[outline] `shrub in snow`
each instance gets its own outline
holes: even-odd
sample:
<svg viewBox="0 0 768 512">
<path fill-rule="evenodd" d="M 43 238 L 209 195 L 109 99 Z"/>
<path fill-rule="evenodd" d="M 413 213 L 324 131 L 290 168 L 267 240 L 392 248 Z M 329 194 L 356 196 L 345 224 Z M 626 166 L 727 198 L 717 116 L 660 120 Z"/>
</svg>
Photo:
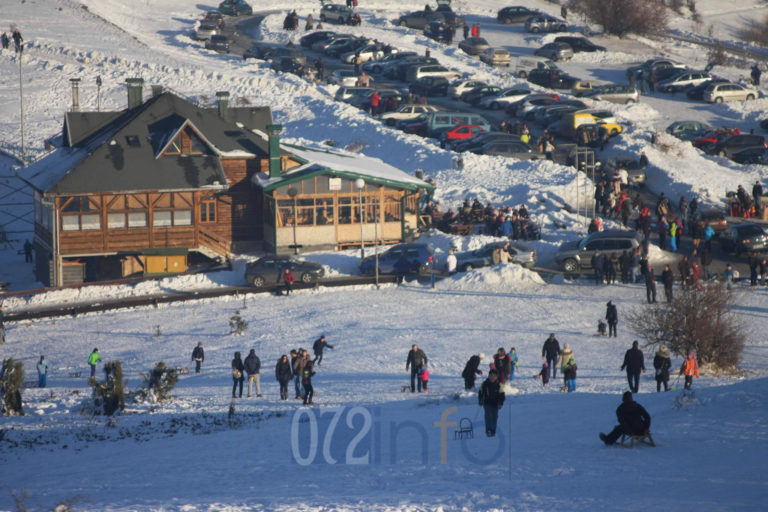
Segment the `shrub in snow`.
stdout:
<svg viewBox="0 0 768 512">
<path fill-rule="evenodd" d="M 0 374 L 0 384 L 3 391 L 2 395 L 3 399 L 3 415 L 8 416 L 24 415 L 22 406 L 21 389 L 23 381 L 23 363 L 12 358 L 3 361 L 2 370 Z"/>
<path fill-rule="evenodd" d="M 136 400 L 139 401 L 147 400 L 160 402 L 170 398 L 170 393 L 174 388 L 178 380 L 178 372 L 176 368 L 167 368 L 165 362 L 158 362 L 154 368 L 148 374 L 139 373 L 144 380 L 144 385 L 136 392 Z"/>
<path fill-rule="evenodd" d="M 592 22 L 601 25 L 605 32 L 622 37 L 628 33 L 643 34 L 657 33 L 667 28 L 668 14 L 666 10 L 660 6 L 658 0 L 570 0 L 568 4 L 569 8 L 576 12 L 582 13 Z"/>
<path fill-rule="evenodd" d="M 697 288 L 676 291 L 675 298 L 668 304 L 656 304 L 639 308 L 629 313 L 628 320 L 630 328 L 637 336 L 648 340 L 645 346 L 655 348 L 663 343 L 673 353 L 685 358 L 690 350 L 695 350 L 699 363 L 710 364 L 720 370 L 733 370 L 739 364 L 746 341 L 746 335 L 739 322 L 732 313 L 734 302 L 734 295 L 721 284 L 713 284 Z"/>
<path fill-rule="evenodd" d="M 739 37 L 745 41 L 768 47 L 768 16 L 765 16 L 761 21 L 751 20 L 747 27 L 739 31 Z"/>
<path fill-rule="evenodd" d="M 230 334 L 240 336 L 244 334 L 247 328 L 248 323 L 240 315 L 240 311 L 236 311 L 235 315 L 231 316 L 229 323 L 231 330 Z"/>
<path fill-rule="evenodd" d="M 106 380 L 101 382 L 97 381 L 96 378 L 91 378 L 89 383 L 93 389 L 93 396 L 94 414 L 102 414 L 111 416 L 119 410 L 123 410 L 125 406 L 124 386 L 122 368 L 120 361 L 111 361 L 105 364 Z"/>
</svg>

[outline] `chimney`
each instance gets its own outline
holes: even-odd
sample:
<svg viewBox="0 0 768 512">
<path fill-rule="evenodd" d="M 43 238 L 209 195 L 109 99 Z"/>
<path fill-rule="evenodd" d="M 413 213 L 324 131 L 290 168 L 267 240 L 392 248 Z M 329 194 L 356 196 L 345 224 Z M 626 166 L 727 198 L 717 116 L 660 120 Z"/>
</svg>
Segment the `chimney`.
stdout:
<svg viewBox="0 0 768 512">
<path fill-rule="evenodd" d="M 228 120 L 228 106 L 230 93 L 225 91 L 219 91 L 221 92 L 216 92 L 216 96 L 218 104 L 218 113 L 221 119 Z"/>
<path fill-rule="evenodd" d="M 134 108 L 140 106 L 143 102 L 143 84 L 144 80 L 140 78 L 130 78 L 126 80 L 128 96 L 128 109 Z"/>
<path fill-rule="evenodd" d="M 268 134 L 269 154 L 269 174 L 270 178 L 276 178 L 281 176 L 282 165 L 280 151 L 280 141 L 279 134 L 282 129 L 281 125 L 272 124 L 265 126 Z"/>
<path fill-rule="evenodd" d="M 80 109 L 79 100 L 79 88 L 80 78 L 74 78 L 70 80 L 72 91 L 72 111 L 77 113 Z"/>
<path fill-rule="evenodd" d="M 153 97 L 157 97 L 164 93 L 164 89 L 162 85 L 151 85 L 152 98 Z"/>
</svg>

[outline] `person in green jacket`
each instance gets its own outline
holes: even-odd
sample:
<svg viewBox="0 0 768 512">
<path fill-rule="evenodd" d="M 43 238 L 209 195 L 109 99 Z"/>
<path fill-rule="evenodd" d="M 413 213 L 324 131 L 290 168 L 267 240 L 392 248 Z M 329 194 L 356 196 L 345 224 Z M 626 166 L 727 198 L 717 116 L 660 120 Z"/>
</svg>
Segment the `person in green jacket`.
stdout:
<svg viewBox="0 0 768 512">
<path fill-rule="evenodd" d="M 88 359 L 88 363 L 90 367 L 90 377 L 94 377 L 95 375 L 96 366 L 101 360 L 100 354 L 98 348 L 94 348 Z"/>
</svg>

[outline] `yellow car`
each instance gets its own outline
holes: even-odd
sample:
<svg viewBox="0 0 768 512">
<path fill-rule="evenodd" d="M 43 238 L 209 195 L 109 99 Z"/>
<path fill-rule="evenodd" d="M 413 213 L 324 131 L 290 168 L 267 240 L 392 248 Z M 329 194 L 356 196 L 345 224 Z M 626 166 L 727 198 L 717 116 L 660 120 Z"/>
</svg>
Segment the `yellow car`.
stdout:
<svg viewBox="0 0 768 512">
<path fill-rule="evenodd" d="M 590 92 L 604 84 L 594 81 L 581 80 L 576 82 L 571 90 L 574 95 L 578 97 Z"/>
</svg>

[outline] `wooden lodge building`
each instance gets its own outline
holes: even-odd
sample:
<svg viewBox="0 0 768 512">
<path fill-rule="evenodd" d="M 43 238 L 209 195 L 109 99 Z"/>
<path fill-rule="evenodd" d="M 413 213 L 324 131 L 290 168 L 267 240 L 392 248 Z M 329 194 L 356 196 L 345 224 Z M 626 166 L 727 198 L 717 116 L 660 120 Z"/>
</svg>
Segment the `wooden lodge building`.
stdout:
<svg viewBox="0 0 768 512">
<path fill-rule="evenodd" d="M 81 112 L 78 107 L 76 81 L 73 85 L 73 110 L 65 114 L 61 147 L 26 170 L 25 179 L 34 187 L 36 278 L 46 285 L 55 286 L 115 278 L 141 273 L 150 275 L 185 271 L 190 257 L 200 253 L 209 258 L 229 258 L 232 254 L 255 251 L 283 252 L 360 245 L 362 216 L 364 242 L 394 243 L 408 238 L 417 228 L 419 194 L 432 186 L 376 159 L 282 144 L 269 107 L 230 107 L 227 92 L 217 93 L 217 107 L 205 107 L 154 86 L 152 97 L 144 101 L 142 79 L 128 80 L 128 107 L 118 112 Z"/>
</svg>

